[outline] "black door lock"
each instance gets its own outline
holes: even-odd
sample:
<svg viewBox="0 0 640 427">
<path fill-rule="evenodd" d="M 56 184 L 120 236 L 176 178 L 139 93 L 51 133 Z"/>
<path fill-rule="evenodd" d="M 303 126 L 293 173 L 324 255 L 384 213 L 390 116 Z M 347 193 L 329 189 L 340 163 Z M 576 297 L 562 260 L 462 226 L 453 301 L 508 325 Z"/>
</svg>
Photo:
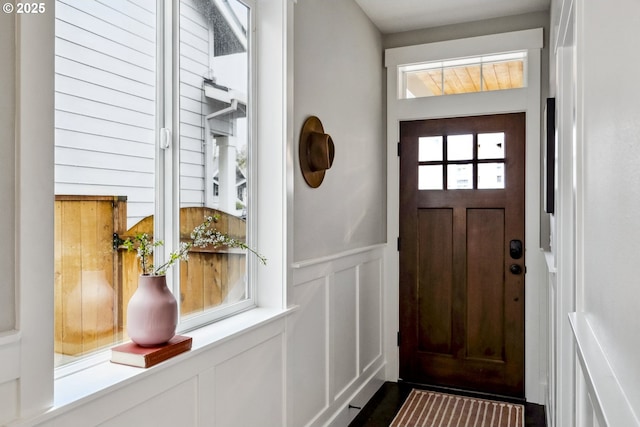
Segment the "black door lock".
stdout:
<svg viewBox="0 0 640 427">
<path fill-rule="evenodd" d="M 509 249 L 511 258 L 514 259 L 519 259 L 521 258 L 523 254 L 523 250 L 522 243 L 520 240 L 515 239 L 510 241 L 510 247 Z"/>
</svg>

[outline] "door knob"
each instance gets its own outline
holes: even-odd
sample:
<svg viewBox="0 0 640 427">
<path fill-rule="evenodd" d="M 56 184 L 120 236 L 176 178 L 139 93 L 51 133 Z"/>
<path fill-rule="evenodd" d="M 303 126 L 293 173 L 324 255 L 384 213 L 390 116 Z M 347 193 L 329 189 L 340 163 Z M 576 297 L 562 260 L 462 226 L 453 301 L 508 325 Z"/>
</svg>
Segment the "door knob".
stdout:
<svg viewBox="0 0 640 427">
<path fill-rule="evenodd" d="M 516 264 L 511 264 L 511 265 L 509 268 L 511 273 L 515 275 L 518 275 L 522 273 L 522 268 L 520 265 Z"/>
</svg>

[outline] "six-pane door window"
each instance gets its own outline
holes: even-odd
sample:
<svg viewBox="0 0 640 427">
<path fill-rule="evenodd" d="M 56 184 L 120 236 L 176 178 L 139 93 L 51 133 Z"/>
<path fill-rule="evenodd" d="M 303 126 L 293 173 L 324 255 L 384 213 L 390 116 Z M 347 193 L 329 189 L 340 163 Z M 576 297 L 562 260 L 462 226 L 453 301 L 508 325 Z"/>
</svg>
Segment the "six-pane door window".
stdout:
<svg viewBox="0 0 640 427">
<path fill-rule="evenodd" d="M 472 134 L 428 136 L 420 137 L 418 141 L 418 190 L 499 189 L 505 188 L 505 132 L 483 133 Z"/>
</svg>

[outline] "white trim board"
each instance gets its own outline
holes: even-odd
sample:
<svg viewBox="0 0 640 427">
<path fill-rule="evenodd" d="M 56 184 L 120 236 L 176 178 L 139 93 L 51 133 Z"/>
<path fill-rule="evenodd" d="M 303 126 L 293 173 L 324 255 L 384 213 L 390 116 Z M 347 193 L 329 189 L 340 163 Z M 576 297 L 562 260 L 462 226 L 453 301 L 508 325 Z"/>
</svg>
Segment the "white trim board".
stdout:
<svg viewBox="0 0 640 427">
<path fill-rule="evenodd" d="M 385 66 L 387 67 L 432 61 L 451 59 L 531 49 L 541 49 L 543 45 L 543 28 L 534 29 L 460 39 L 412 46 L 386 49 L 385 54 Z"/>
</svg>

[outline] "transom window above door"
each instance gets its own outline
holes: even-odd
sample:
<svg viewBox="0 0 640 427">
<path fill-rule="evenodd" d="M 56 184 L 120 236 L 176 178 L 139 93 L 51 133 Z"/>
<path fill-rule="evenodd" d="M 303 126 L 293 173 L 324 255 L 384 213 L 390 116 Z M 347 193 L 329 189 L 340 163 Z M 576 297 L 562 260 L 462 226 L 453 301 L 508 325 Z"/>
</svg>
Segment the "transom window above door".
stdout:
<svg viewBox="0 0 640 427">
<path fill-rule="evenodd" d="M 513 52 L 492 55 L 404 65 L 399 67 L 399 99 L 404 99 L 501 90 L 521 88 L 526 86 L 525 64 L 527 59 L 527 52 Z"/>
<path fill-rule="evenodd" d="M 473 133 L 454 135 L 445 135 L 423 136 L 418 138 L 418 190 L 425 190 L 498 189 L 505 189 L 505 132 L 496 132 L 494 133 Z"/>
</svg>

